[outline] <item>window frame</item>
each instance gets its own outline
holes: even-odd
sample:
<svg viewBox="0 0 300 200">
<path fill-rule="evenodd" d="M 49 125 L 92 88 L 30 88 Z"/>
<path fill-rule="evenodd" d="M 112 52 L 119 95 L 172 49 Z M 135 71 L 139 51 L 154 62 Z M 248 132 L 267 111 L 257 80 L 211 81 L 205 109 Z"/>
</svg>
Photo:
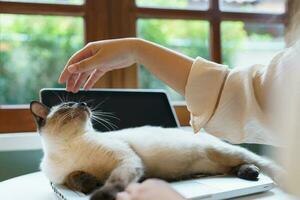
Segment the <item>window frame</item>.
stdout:
<svg viewBox="0 0 300 200">
<path fill-rule="evenodd" d="M 39 3 L 12 2 L 0 1 L 0 14 L 16 14 L 39 15 L 72 16 L 83 17 L 84 23 L 85 43 L 100 40 L 127 37 L 136 37 L 136 24 L 138 19 L 156 18 L 157 19 L 182 19 L 205 20 L 209 22 L 210 26 L 210 56 L 211 60 L 218 63 L 222 63 L 221 34 L 221 22 L 225 20 L 250 22 L 275 23 L 287 24 L 287 12 L 280 14 L 251 13 L 222 11 L 219 6 L 219 0 L 210 0 L 208 10 L 193 10 L 168 8 L 138 7 L 134 0 L 85 0 L 84 4 L 80 5 Z M 14 105 L 0 106 L 0 133 L 28 132 L 36 130 L 28 105 Z M 108 73 L 96 83 L 95 87 L 100 88 L 104 87 L 109 88 L 138 88 L 138 67 L 135 65 L 125 69 L 116 70 Z M 185 104 L 179 103 L 174 103 L 175 110 L 178 116 L 181 125 L 189 125 L 189 113 Z M 119 13 L 117 16 L 112 13 Z"/>
</svg>

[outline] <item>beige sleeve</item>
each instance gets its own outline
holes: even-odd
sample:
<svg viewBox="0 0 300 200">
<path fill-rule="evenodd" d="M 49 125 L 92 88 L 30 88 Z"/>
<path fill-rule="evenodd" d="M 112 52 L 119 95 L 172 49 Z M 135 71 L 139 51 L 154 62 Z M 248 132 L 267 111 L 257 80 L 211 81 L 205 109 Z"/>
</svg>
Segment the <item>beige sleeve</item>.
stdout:
<svg viewBox="0 0 300 200">
<path fill-rule="evenodd" d="M 202 127 L 209 133 L 232 143 L 254 143 L 277 144 L 278 142 L 272 135 L 267 125 L 266 113 L 265 105 L 267 92 L 271 82 L 269 76 L 274 76 L 274 71 L 279 55 L 272 61 L 268 67 L 260 66 L 253 66 L 245 68 L 238 68 L 230 70 L 225 66 L 214 63 L 198 57 L 193 64 L 190 72 L 186 87 L 185 94 L 188 109 L 191 114 L 191 118 L 190 123 L 194 130 L 194 132 L 198 132 Z"/>
<path fill-rule="evenodd" d="M 245 68 L 237 68 L 230 71 L 224 66 L 213 63 L 200 58 L 195 61 L 190 72 L 186 87 L 186 99 L 188 108 L 191 113 L 191 124 L 197 133 L 202 127 L 208 132 L 216 136 L 227 140 L 233 143 L 240 143 L 244 142 L 253 143 L 261 143 L 285 146 L 276 152 L 280 159 L 279 160 L 286 170 L 286 174 L 282 177 L 281 184 L 286 190 L 300 197 L 300 192 L 299 188 L 300 178 L 299 168 L 300 162 L 300 153 L 299 146 L 300 136 L 299 132 L 300 128 L 300 69 L 299 65 L 300 61 L 300 41 L 292 46 L 279 53 L 267 66 L 252 66 Z"/>
</svg>

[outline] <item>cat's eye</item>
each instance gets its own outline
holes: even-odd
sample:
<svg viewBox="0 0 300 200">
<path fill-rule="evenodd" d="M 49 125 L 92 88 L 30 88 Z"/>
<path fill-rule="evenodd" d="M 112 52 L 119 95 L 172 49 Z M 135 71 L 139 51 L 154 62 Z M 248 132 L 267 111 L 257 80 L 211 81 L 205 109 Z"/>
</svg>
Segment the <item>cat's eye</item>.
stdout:
<svg viewBox="0 0 300 200">
<path fill-rule="evenodd" d="M 75 104 L 73 102 L 69 102 L 68 101 L 67 106 L 71 106 Z"/>
<path fill-rule="evenodd" d="M 64 107 L 70 107 L 74 105 L 76 103 L 74 102 L 67 102 L 61 105 L 62 109 Z"/>
</svg>

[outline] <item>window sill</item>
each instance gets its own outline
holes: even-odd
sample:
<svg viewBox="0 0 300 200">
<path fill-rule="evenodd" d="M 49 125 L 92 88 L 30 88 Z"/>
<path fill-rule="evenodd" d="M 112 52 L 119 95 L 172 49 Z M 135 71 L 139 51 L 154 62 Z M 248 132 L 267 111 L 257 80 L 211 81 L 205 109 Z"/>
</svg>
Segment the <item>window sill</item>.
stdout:
<svg viewBox="0 0 300 200">
<path fill-rule="evenodd" d="M 36 132 L 19 132 L 21 133 L 16 133 L 10 134 L 12 133 L 6 133 L 0 134 L 0 152 L 7 151 L 20 151 L 33 150 L 37 150 L 42 148 L 40 137 Z"/>
</svg>

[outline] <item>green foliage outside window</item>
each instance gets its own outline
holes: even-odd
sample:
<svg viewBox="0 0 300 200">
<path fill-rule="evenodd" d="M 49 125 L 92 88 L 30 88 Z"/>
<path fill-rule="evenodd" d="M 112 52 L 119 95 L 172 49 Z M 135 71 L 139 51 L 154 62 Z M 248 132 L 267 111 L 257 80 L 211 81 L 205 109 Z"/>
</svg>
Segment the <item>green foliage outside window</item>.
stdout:
<svg viewBox="0 0 300 200">
<path fill-rule="evenodd" d="M 83 26 L 81 18 L 61 17 L 55 17 L 11 15 L 0 15 L 0 39 L 1 43 L 0 48 L 0 89 L 1 93 L 0 98 L 0 104 L 22 104 L 27 103 L 34 99 L 38 99 L 38 91 L 44 87 L 63 87 L 56 82 L 60 72 L 71 55 L 83 46 Z"/>
<path fill-rule="evenodd" d="M 210 48 L 209 41 L 209 22 L 205 21 L 191 20 L 174 20 L 142 19 L 138 21 L 137 36 L 180 52 L 193 58 L 200 56 L 207 59 L 210 59 L 209 48 Z M 244 29 L 244 23 L 240 22 L 235 22 L 233 23 L 226 23 L 223 28 L 231 31 L 225 31 L 223 37 L 225 43 L 223 55 L 224 63 L 230 63 L 231 55 L 238 50 L 243 41 L 247 35 Z M 145 88 L 162 88 L 167 91 L 173 100 L 183 100 L 183 97 L 154 77 L 143 67 L 140 68 L 139 79 L 140 87 Z M 157 59 L 163 59 L 162 57 Z"/>
</svg>

